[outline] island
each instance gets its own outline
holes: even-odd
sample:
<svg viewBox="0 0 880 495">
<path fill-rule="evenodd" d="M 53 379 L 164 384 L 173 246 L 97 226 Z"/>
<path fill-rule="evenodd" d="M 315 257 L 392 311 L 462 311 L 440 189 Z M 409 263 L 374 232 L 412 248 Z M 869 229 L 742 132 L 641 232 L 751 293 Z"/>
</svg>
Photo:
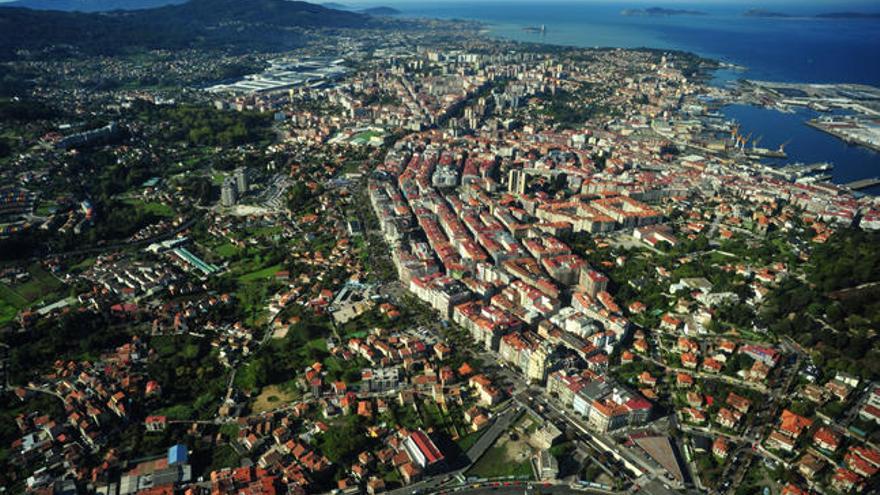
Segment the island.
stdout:
<svg viewBox="0 0 880 495">
<path fill-rule="evenodd" d="M 706 13 L 701 11 L 677 9 L 672 9 L 657 7 L 649 7 L 651 8 L 639 9 L 624 9 L 620 14 L 624 16 L 682 16 L 680 15 L 689 16 L 699 16 L 706 15 Z"/>
<path fill-rule="evenodd" d="M 880 13 L 846 12 L 832 12 L 803 16 L 797 16 L 785 13 L 756 8 L 748 10 L 742 14 L 747 17 L 774 18 L 800 18 L 809 19 L 813 18 L 818 19 L 880 19 Z"/>
<path fill-rule="evenodd" d="M 747 17 L 779 18 L 783 18 L 792 17 L 789 15 L 784 13 L 755 8 L 756 9 L 751 9 L 742 14 Z"/>
</svg>

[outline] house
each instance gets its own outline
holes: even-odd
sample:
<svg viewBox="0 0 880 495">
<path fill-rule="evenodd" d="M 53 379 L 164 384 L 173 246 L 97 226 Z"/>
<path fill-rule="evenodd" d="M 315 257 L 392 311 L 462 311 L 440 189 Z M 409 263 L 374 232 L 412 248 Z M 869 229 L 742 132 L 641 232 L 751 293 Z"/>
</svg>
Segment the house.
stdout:
<svg viewBox="0 0 880 495">
<path fill-rule="evenodd" d="M 724 459 L 728 456 L 730 448 L 729 443 L 724 436 L 718 436 L 713 443 L 712 447 L 712 451 L 715 456 L 719 458 Z"/>
<path fill-rule="evenodd" d="M 727 395 L 726 404 L 729 405 L 741 413 L 746 414 L 748 413 L 751 405 L 751 401 L 750 400 L 735 393 L 731 392 Z"/>
<path fill-rule="evenodd" d="M 404 482 L 404 484 L 409 485 L 420 480 L 422 475 L 422 471 L 411 462 L 407 462 L 398 467 L 398 469 Z"/>
<path fill-rule="evenodd" d="M 722 407 L 718 412 L 716 416 L 716 422 L 723 427 L 730 429 L 734 429 L 739 422 L 741 415 L 738 411 L 731 411 L 730 409 Z"/>
<path fill-rule="evenodd" d="M 368 495 L 375 495 L 384 491 L 385 491 L 385 484 L 383 479 L 376 477 L 372 477 L 368 480 L 366 488 Z"/>
<path fill-rule="evenodd" d="M 486 375 L 480 374 L 470 378 L 469 384 L 477 391 L 480 405 L 488 407 L 496 404 L 501 401 L 502 397 L 501 391 L 493 385 L 491 381 Z"/>
<path fill-rule="evenodd" d="M 780 491 L 780 495 L 810 495 L 807 491 L 802 489 L 791 483 L 789 483 Z"/>
<path fill-rule="evenodd" d="M 797 464 L 797 469 L 806 479 L 811 480 L 825 468 L 825 462 L 820 458 L 808 453 L 803 456 Z"/>
<path fill-rule="evenodd" d="M 858 474 L 843 467 L 838 467 L 831 479 L 831 486 L 836 490 L 840 492 L 847 493 L 861 486 L 862 480 Z"/>
<path fill-rule="evenodd" d="M 799 415 L 787 409 L 786 409 L 781 413 L 779 431 L 795 439 L 799 437 L 803 430 L 810 427 L 812 424 L 812 420 Z"/>
<path fill-rule="evenodd" d="M 697 356 L 689 352 L 685 352 L 680 355 L 681 362 L 684 368 L 691 369 L 696 369 L 698 365 L 698 361 Z"/>
<path fill-rule="evenodd" d="M 164 431 L 167 425 L 167 416 L 147 416 L 145 420 L 145 427 L 147 431 L 152 432 L 160 431 Z"/>
<path fill-rule="evenodd" d="M 652 376 L 648 371 L 643 371 L 638 378 L 640 383 L 649 387 L 653 387 L 657 385 L 657 378 Z"/>
<path fill-rule="evenodd" d="M 773 430 L 766 441 L 766 444 L 769 448 L 781 450 L 787 452 L 792 452 L 794 449 L 796 444 L 794 438 L 782 433 L 778 430 Z"/>
<path fill-rule="evenodd" d="M 847 400 L 850 394 L 853 389 L 854 388 L 842 380 L 834 379 L 825 384 L 825 388 L 830 394 L 838 399 L 838 400 L 843 401 Z"/>
<path fill-rule="evenodd" d="M 661 319 L 660 328 L 669 332 L 675 332 L 681 327 L 682 321 L 667 313 L 663 315 Z"/>
<path fill-rule="evenodd" d="M 813 444 L 819 448 L 830 452 L 834 452 L 840 447 L 840 435 L 827 427 L 821 427 L 813 434 Z"/>
<path fill-rule="evenodd" d="M 723 363 L 713 358 L 706 358 L 703 362 L 703 371 L 710 373 L 718 373 L 722 371 L 723 367 Z"/>
<path fill-rule="evenodd" d="M 697 409 L 693 408 L 684 408 L 681 412 L 685 415 L 685 419 L 689 422 L 696 424 L 701 424 L 705 422 L 706 418 L 705 414 L 701 411 Z"/>
<path fill-rule="evenodd" d="M 693 386 L 695 382 L 693 376 L 689 374 L 685 373 L 679 372 L 676 377 L 676 386 L 680 388 L 689 388 Z"/>
<path fill-rule="evenodd" d="M 851 447 L 848 452 L 844 457 L 844 462 L 849 469 L 861 476 L 868 478 L 876 474 L 880 468 L 880 454 L 875 450 L 865 447 Z"/>
</svg>

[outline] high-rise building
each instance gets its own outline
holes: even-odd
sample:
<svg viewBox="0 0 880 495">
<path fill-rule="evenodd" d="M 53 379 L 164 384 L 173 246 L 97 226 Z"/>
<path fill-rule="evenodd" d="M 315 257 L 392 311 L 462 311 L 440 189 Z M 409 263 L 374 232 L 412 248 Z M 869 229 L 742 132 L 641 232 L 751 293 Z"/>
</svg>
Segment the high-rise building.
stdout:
<svg viewBox="0 0 880 495">
<path fill-rule="evenodd" d="M 239 195 L 243 195 L 247 193 L 248 189 L 248 184 L 247 167 L 240 167 L 235 169 L 234 174 L 237 190 Z"/>
<path fill-rule="evenodd" d="M 523 170 L 513 169 L 509 171 L 508 180 L 508 192 L 512 194 L 521 195 L 525 193 L 526 181 L 526 174 Z"/>
<path fill-rule="evenodd" d="M 237 201 L 237 194 L 236 183 L 234 179 L 228 176 L 222 183 L 221 192 L 221 202 L 222 206 L 229 207 L 235 205 Z"/>
<path fill-rule="evenodd" d="M 579 283 L 584 292 L 588 294 L 592 297 L 596 297 L 599 292 L 606 291 L 608 286 L 609 280 L 607 276 L 602 273 L 588 267 L 580 272 Z"/>
</svg>

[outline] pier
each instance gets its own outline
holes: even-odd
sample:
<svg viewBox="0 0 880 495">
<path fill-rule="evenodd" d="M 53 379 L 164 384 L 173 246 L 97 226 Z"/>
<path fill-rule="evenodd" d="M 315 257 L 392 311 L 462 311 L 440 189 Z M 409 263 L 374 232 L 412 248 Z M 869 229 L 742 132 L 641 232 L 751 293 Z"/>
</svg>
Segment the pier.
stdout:
<svg viewBox="0 0 880 495">
<path fill-rule="evenodd" d="M 842 184 L 842 187 L 848 188 L 854 190 L 858 190 L 880 185 L 880 177 L 874 177 L 853 181 L 848 183 Z"/>
<path fill-rule="evenodd" d="M 808 165 L 798 164 L 793 164 L 780 167 L 779 170 L 785 173 L 793 173 L 799 175 L 807 175 L 816 172 L 824 172 L 833 169 L 833 165 L 829 163 L 816 163 Z"/>
</svg>

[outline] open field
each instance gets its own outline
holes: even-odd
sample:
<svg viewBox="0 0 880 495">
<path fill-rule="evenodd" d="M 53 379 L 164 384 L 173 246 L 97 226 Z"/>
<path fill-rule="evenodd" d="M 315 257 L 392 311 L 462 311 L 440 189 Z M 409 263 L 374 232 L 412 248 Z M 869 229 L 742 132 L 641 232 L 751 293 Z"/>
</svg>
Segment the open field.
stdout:
<svg viewBox="0 0 880 495">
<path fill-rule="evenodd" d="M 64 284 L 44 269 L 38 264 L 29 266 L 30 279 L 22 283 L 9 285 L 0 284 L 0 324 L 4 324 L 12 320 L 21 309 L 33 306 L 38 307 L 58 299 L 58 292 Z"/>
<path fill-rule="evenodd" d="M 151 213 L 157 216 L 170 218 L 176 215 L 173 209 L 169 206 L 163 203 L 155 202 L 147 202 L 136 199 L 127 199 L 125 202 L 147 213 Z"/>
<path fill-rule="evenodd" d="M 262 412 L 271 410 L 297 399 L 300 395 L 290 390 L 287 390 L 278 385 L 270 385 L 263 388 L 260 394 L 254 400 L 252 411 L 257 414 Z"/>
<path fill-rule="evenodd" d="M 531 465 L 531 448 L 524 439 L 507 432 L 496 441 L 493 445 L 476 463 L 467 473 L 467 475 L 482 478 L 498 478 L 511 476 L 532 478 L 533 473 Z"/>
<path fill-rule="evenodd" d="M 262 269 L 241 275 L 238 280 L 242 283 L 252 282 L 258 280 L 266 279 L 274 276 L 276 272 L 282 269 L 281 264 L 277 264 Z"/>
</svg>

